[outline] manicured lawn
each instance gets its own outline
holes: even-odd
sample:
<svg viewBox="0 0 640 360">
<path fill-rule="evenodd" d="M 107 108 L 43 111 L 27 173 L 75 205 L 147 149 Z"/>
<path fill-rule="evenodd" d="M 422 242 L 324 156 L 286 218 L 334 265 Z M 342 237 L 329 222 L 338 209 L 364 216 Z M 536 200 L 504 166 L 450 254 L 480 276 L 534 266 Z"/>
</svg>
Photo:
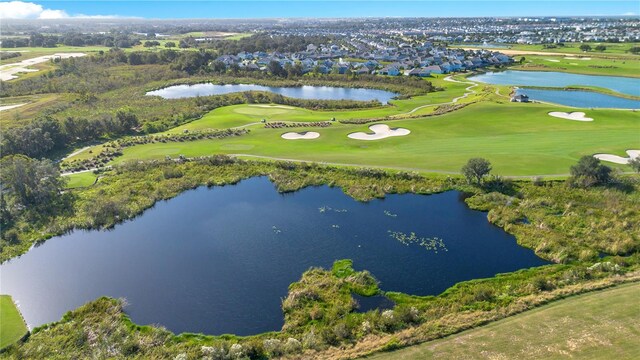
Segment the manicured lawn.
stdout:
<svg viewBox="0 0 640 360">
<path fill-rule="evenodd" d="M 314 130 L 322 134 L 317 140 L 283 140 L 280 135 L 293 129 L 265 129 L 262 124 L 250 126 L 251 133 L 241 137 L 180 143 L 176 142 L 141 145 L 124 149 L 124 156 L 117 159 L 118 162 L 133 159 L 163 158 L 167 155 L 192 157 L 219 153 L 252 155 L 301 160 L 410 169 L 421 171 L 456 172 L 471 157 L 483 156 L 493 162 L 495 174 L 511 176 L 565 174 L 580 156 L 598 153 L 610 153 L 624 156 L 627 149 L 640 149 L 640 114 L 629 111 L 607 110 L 585 110 L 588 116 L 595 118 L 594 122 L 582 122 L 559 119 L 546 115 L 551 111 L 576 111 L 572 109 L 541 104 L 523 104 L 482 102 L 442 116 L 388 122 L 390 126 L 406 128 L 412 131 L 410 135 L 374 141 L 361 141 L 347 138 L 348 133 L 368 130 L 368 125 L 348 125 L 337 123 L 328 128 L 299 128 L 294 131 Z M 186 128 L 197 129 L 209 127 L 219 128 L 257 121 L 261 116 L 253 114 L 251 105 L 239 105 L 216 110 L 212 114 L 178 129 Z M 341 118 L 339 113 L 317 112 L 301 109 L 282 109 L 274 108 L 269 120 L 305 121 L 312 120 L 327 120 L 330 114 L 338 119 L 355 115 L 345 112 Z"/>
<path fill-rule="evenodd" d="M 12 344 L 24 336 L 28 330 L 21 316 L 12 299 L 9 295 L 0 295 L 0 349 Z"/>
<path fill-rule="evenodd" d="M 69 180 L 68 181 L 65 188 L 74 188 L 85 187 L 90 186 L 94 184 L 97 177 L 93 172 L 85 172 L 81 173 L 72 174 L 65 177 Z"/>
<path fill-rule="evenodd" d="M 592 50 L 593 51 L 584 52 L 580 49 L 581 43 L 565 43 L 565 46 L 552 49 L 544 49 L 542 45 L 534 45 L 518 44 L 510 45 L 511 50 L 541 51 L 554 53 L 565 53 L 580 54 L 586 56 L 606 56 L 629 57 L 639 57 L 639 55 L 635 55 L 628 52 L 628 50 L 635 46 L 640 46 L 640 43 L 604 43 L 586 43 L 593 49 L 599 45 L 603 45 L 607 48 L 603 52 Z"/>
<path fill-rule="evenodd" d="M 551 49 L 544 48 L 542 44 L 529 45 L 527 44 L 505 44 L 506 48 L 490 48 L 490 50 L 500 51 L 503 50 L 515 50 L 536 52 L 563 53 L 580 55 L 585 56 L 603 57 L 632 58 L 638 58 L 640 55 L 636 55 L 628 52 L 628 50 L 634 47 L 640 46 L 640 43 L 587 43 L 594 50 L 585 52 L 580 49 L 581 43 L 565 43 L 565 46 Z M 471 48 L 479 48 L 478 45 L 460 44 L 455 44 L 450 47 Z M 607 49 L 604 51 L 595 51 L 595 47 L 599 45 L 604 45 Z"/>
<path fill-rule="evenodd" d="M 373 360 L 417 359 L 570 359 L 640 359 L 640 312 L 638 306 L 640 302 L 640 283 L 634 283 L 600 291 L 586 294 L 558 301 L 546 306 L 440 340 L 433 341 L 388 353 L 383 353 L 366 358 Z"/>
<path fill-rule="evenodd" d="M 518 66 L 514 69 L 523 70 L 537 70 L 558 71 L 574 73 L 598 75 L 623 76 L 628 77 L 640 77 L 640 57 L 617 59 L 591 57 L 590 54 L 579 54 L 583 58 L 560 56 L 550 54 L 549 56 L 541 55 L 525 55 L 525 61 L 523 66 Z M 517 55 L 515 58 L 520 59 Z"/>
<path fill-rule="evenodd" d="M 426 79 L 433 82 L 437 86 L 446 87 L 446 91 L 440 91 L 404 100 L 392 100 L 391 105 L 373 109 L 338 111 L 317 111 L 281 105 L 238 105 L 223 107 L 212 111 L 196 121 L 171 129 L 167 133 L 181 133 L 185 130 L 199 130 L 215 128 L 219 129 L 246 125 L 259 122 L 263 119 L 270 121 L 292 121 L 296 122 L 311 121 L 330 121 L 333 117 L 337 120 L 370 118 L 400 115 L 405 114 L 420 106 L 432 104 L 439 104 L 449 102 L 454 98 L 463 95 L 468 84 L 444 81 L 440 78 Z M 425 111 L 419 111 L 414 114 L 421 114 L 432 111 L 434 108 L 425 108 Z M 482 87 L 481 83 L 477 88 Z"/>
</svg>

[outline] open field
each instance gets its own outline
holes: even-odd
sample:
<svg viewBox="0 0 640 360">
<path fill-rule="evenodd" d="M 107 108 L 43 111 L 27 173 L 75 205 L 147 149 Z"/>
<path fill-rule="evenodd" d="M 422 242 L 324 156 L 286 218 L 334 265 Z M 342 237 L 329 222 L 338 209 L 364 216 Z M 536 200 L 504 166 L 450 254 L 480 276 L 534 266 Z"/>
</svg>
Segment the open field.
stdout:
<svg viewBox="0 0 640 360">
<path fill-rule="evenodd" d="M 24 336 L 28 330 L 19 312 L 10 295 L 0 295 L 0 350 L 12 344 Z"/>
<path fill-rule="evenodd" d="M 532 70 L 555 71 L 583 74 L 634 77 L 640 77 L 640 55 L 633 58 L 615 59 L 590 57 L 590 55 L 579 55 L 582 57 L 549 55 L 525 55 L 525 60 L 524 64 L 513 68 L 519 70 Z"/>
<path fill-rule="evenodd" d="M 288 129 L 265 129 L 262 124 L 251 125 L 249 135 L 218 140 L 203 140 L 185 143 L 178 142 L 140 145 L 124 149 L 124 156 L 115 160 L 120 162 L 132 159 L 154 159 L 182 155 L 189 157 L 209 155 L 217 153 L 250 155 L 277 158 L 408 169 L 420 171 L 457 172 L 466 161 L 480 153 L 493 163 L 496 174 L 515 176 L 566 174 L 569 168 L 580 156 L 598 153 L 610 153 L 624 156 L 624 150 L 636 148 L 640 145 L 637 133 L 629 130 L 638 128 L 639 114 L 631 111 L 605 110 L 587 110 L 587 116 L 594 118 L 594 122 L 578 122 L 555 118 L 547 114 L 552 111 L 573 111 L 573 109 L 542 104 L 502 104 L 482 102 L 445 115 L 418 119 L 389 121 L 388 126 L 406 128 L 412 132 L 408 136 L 365 142 L 347 138 L 348 133 L 368 130 L 368 125 L 349 125 L 336 123 L 327 129 L 304 128 L 321 133 L 320 139 L 303 142 L 292 142 L 279 138 Z M 239 105 L 216 110 L 221 116 L 206 116 L 185 126 L 191 129 L 219 128 L 244 125 L 261 117 L 250 113 L 256 109 L 250 105 Z M 273 108 L 273 120 L 288 121 L 316 121 L 319 113 L 296 108 L 292 109 Z M 328 120 L 326 114 L 321 120 Z"/>
<path fill-rule="evenodd" d="M 43 56 L 51 55 L 57 53 L 84 53 L 89 55 L 92 53 L 96 53 L 99 51 L 108 51 L 110 47 L 100 46 L 59 46 L 54 48 L 31 47 L 13 48 L 0 48 L 0 51 L 15 52 L 20 52 L 21 56 L 13 58 L 0 60 L 0 65 L 3 65 L 15 63 L 25 60 Z"/>
<path fill-rule="evenodd" d="M 208 32 L 200 31 L 195 32 L 189 32 L 184 34 L 176 35 L 171 35 L 165 39 L 180 39 L 189 37 L 202 38 L 209 38 L 229 40 L 237 40 L 253 35 L 252 33 L 240 33 L 224 32 L 212 31 Z"/>
<path fill-rule="evenodd" d="M 5 129 L 21 126 L 28 122 L 39 113 L 45 109 L 66 102 L 71 101 L 73 95 L 69 94 L 53 94 L 32 95 L 4 98 L 0 99 L 0 106 L 16 104 L 25 104 L 19 107 L 5 110 L 0 114 L 0 128 Z"/>
<path fill-rule="evenodd" d="M 640 46 L 640 43 L 586 43 L 593 48 L 599 45 L 604 45 L 607 49 L 601 52 L 593 50 L 586 53 L 580 49 L 581 43 L 565 43 L 565 46 L 561 46 L 549 49 L 540 44 L 531 45 L 527 44 L 503 44 L 507 47 L 493 48 L 485 48 L 488 50 L 505 52 L 505 54 L 514 55 L 546 53 L 567 54 L 598 57 L 615 57 L 619 58 L 623 57 L 636 58 L 640 56 L 627 52 L 631 47 Z M 479 49 L 483 47 L 474 45 L 455 44 L 450 47 L 455 47 L 473 49 Z"/>
<path fill-rule="evenodd" d="M 373 360 L 418 359 L 472 359 L 477 358 L 502 359 L 634 359 L 640 358 L 640 344 L 637 340 L 640 335 L 640 313 L 637 306 L 640 300 L 640 283 L 632 283 L 559 301 L 500 321 L 439 340 L 429 342 L 393 352 L 379 354 L 367 358 Z"/>
</svg>

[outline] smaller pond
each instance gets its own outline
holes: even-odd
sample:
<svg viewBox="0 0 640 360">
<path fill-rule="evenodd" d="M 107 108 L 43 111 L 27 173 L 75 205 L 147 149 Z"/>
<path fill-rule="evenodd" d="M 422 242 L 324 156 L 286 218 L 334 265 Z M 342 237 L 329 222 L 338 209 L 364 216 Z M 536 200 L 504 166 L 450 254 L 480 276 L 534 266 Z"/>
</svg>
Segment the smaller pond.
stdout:
<svg viewBox="0 0 640 360">
<path fill-rule="evenodd" d="M 605 108 L 628 109 L 640 109 L 640 101 L 588 91 L 546 90 L 548 89 L 528 89 L 517 89 L 516 94 L 526 94 L 532 100 L 555 103 L 568 106 L 580 108 Z"/>
<path fill-rule="evenodd" d="M 392 300 L 387 297 L 383 295 L 378 295 L 367 297 L 356 294 L 352 294 L 352 298 L 355 300 L 358 305 L 356 311 L 364 313 L 376 309 L 381 311 L 394 308 L 395 304 Z"/>
<path fill-rule="evenodd" d="M 619 92 L 627 95 L 640 96 L 640 79 L 624 77 L 586 75 L 558 72 L 532 71 L 522 71 L 508 70 L 499 72 L 490 72 L 470 77 L 470 80 L 492 84 L 549 87 L 563 87 L 575 85 L 592 86 L 604 88 Z"/>
<path fill-rule="evenodd" d="M 159 96 L 166 99 L 173 99 L 203 96 L 217 95 L 240 92 L 251 91 L 264 91 L 282 95 L 288 97 L 303 99 L 328 100 L 345 100 L 366 101 L 377 100 L 384 104 L 386 104 L 398 94 L 384 90 L 319 86 L 281 87 L 274 87 L 250 84 L 233 84 L 221 85 L 209 83 L 204 84 L 184 85 L 176 85 L 153 91 L 147 92 L 146 95 Z"/>
</svg>

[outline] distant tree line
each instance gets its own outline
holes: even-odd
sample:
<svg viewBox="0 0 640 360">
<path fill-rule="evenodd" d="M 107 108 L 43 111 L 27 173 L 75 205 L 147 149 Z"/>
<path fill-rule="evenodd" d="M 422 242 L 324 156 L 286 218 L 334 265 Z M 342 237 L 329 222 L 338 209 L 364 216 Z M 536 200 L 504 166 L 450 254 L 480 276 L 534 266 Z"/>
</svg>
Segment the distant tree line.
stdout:
<svg viewBox="0 0 640 360">
<path fill-rule="evenodd" d="M 19 38 L 7 38 L 2 40 L 2 48 L 32 47 L 37 47 L 52 48 L 60 44 L 67 46 L 100 46 L 124 48 L 129 48 L 134 46 L 140 44 L 140 36 L 122 33 L 104 34 L 71 32 L 61 35 L 46 35 L 39 33 L 32 33 L 29 37 Z"/>
<path fill-rule="evenodd" d="M 273 35 L 265 33 L 254 34 L 254 35 L 236 40 L 213 39 L 209 41 L 200 42 L 201 47 L 214 50 L 220 55 L 234 55 L 244 51 L 250 53 L 261 51 L 264 52 L 281 52 L 279 53 L 304 51 L 309 44 L 319 45 L 322 44 L 328 44 L 335 40 L 333 37 L 316 35 L 312 36 L 286 35 Z"/>
</svg>

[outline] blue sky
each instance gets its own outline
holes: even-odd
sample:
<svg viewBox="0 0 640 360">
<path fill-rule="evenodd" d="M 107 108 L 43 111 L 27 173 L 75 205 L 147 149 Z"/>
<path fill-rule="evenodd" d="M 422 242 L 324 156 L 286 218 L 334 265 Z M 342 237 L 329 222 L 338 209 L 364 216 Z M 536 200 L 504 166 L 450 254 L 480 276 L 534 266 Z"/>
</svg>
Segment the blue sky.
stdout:
<svg viewBox="0 0 640 360">
<path fill-rule="evenodd" d="M 577 1 L 521 0 L 499 1 L 377 1 L 198 1 L 121 1 L 103 0 L 101 1 L 33 1 L 8 3 L 0 1 L 0 16 L 9 17 L 37 18 L 77 16 L 81 15 L 100 16 L 114 15 L 124 17 L 165 18 L 271 18 L 294 17 L 381 17 L 385 16 L 442 17 L 461 16 L 465 17 L 484 16 L 555 16 L 638 15 L 640 11 L 640 1 L 595 1 L 583 0 Z M 26 10 L 17 12 L 19 6 L 24 6 Z"/>
</svg>

